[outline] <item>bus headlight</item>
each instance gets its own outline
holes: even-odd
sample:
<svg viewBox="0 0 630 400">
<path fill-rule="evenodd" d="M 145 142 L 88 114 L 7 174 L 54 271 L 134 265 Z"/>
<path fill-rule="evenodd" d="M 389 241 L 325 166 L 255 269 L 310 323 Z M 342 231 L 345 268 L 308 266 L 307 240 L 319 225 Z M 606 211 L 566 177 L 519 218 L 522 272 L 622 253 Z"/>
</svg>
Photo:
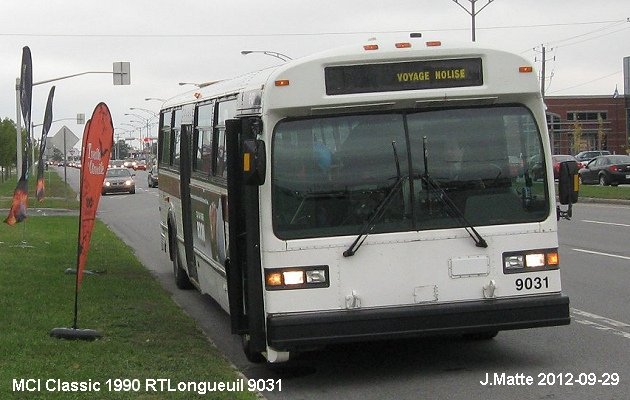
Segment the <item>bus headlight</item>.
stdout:
<svg viewBox="0 0 630 400">
<path fill-rule="evenodd" d="M 503 255 L 503 269 L 505 274 L 555 269 L 559 269 L 559 257 L 557 249 L 545 249 L 541 250 L 537 250 L 505 253 Z"/>
<path fill-rule="evenodd" d="M 329 279 L 328 266 L 323 266 L 294 267 L 283 268 L 265 269 L 265 285 L 267 290 L 305 289 L 312 288 L 320 288 L 329 287 Z"/>
</svg>

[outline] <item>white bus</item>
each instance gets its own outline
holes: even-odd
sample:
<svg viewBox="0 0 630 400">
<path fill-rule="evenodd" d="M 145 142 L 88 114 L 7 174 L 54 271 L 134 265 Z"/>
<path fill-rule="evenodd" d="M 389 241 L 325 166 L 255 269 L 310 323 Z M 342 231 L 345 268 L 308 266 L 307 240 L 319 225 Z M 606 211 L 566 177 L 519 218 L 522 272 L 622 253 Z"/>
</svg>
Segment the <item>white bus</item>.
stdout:
<svg viewBox="0 0 630 400">
<path fill-rule="evenodd" d="M 545 112 L 536 77 L 528 60 L 505 52 L 469 46 L 450 47 L 437 42 L 373 42 L 334 50 L 284 63 L 276 67 L 209 85 L 166 101 L 160 114 L 159 169 L 162 247 L 171 257 L 178 288 L 194 287 L 211 296 L 230 314 L 232 333 L 241 335 L 246 356 L 253 361 L 283 362 L 291 353 L 335 343 L 456 333 L 476 338 L 493 338 L 498 331 L 569 324 L 569 298 L 561 292 L 556 218 L 564 214 L 556 204 Z M 561 182 L 563 205 L 577 200 L 573 166 L 566 164 Z"/>
</svg>

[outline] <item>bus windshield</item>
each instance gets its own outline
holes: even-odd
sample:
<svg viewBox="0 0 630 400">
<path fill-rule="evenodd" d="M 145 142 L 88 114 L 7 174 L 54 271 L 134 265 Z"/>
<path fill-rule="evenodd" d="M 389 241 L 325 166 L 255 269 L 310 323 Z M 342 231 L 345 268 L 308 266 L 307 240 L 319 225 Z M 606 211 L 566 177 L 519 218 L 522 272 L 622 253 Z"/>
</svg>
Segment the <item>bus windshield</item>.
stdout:
<svg viewBox="0 0 630 400">
<path fill-rule="evenodd" d="M 414 231 L 465 227 L 462 221 L 445 201 L 445 196 L 473 226 L 540 222 L 550 214 L 541 137 L 536 122 L 528 109 L 520 105 L 401 111 L 380 114 L 336 116 L 282 121 L 275 127 L 272 145 L 272 207 L 274 231 L 281 240 L 359 234 L 369 221 L 371 233 Z M 376 219 L 372 217 L 383 200 L 395 189 Z M 542 182 L 533 181 L 533 176 L 542 177 Z"/>
</svg>

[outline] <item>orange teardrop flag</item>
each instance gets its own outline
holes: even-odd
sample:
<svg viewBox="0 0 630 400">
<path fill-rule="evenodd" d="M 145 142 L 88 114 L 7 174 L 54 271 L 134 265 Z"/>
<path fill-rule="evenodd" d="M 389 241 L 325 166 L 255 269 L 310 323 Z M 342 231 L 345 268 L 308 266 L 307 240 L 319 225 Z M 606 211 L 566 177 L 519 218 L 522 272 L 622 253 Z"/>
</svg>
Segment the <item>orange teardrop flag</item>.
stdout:
<svg viewBox="0 0 630 400">
<path fill-rule="evenodd" d="M 80 287 L 89 249 L 92 231 L 101 194 L 103 183 L 109 162 L 113 143 L 113 124 L 110 112 L 105 103 L 99 103 L 96 107 L 91 118 L 86 124 L 82 145 L 80 195 L 80 218 L 77 259 L 77 292 Z"/>
</svg>

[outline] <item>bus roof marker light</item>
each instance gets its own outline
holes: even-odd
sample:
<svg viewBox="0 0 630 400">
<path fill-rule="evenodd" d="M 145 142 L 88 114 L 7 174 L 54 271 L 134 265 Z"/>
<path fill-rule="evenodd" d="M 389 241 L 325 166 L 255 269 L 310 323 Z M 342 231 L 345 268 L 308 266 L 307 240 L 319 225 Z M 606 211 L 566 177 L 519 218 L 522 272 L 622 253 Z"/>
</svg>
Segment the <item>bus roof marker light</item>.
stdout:
<svg viewBox="0 0 630 400">
<path fill-rule="evenodd" d="M 380 47 L 376 44 L 368 44 L 363 46 L 364 50 L 369 51 L 378 50 L 379 48 Z"/>
<path fill-rule="evenodd" d="M 410 48 L 412 47 L 411 43 L 407 42 L 398 42 L 400 43 L 395 43 L 395 47 L 400 49 L 401 48 Z"/>
<path fill-rule="evenodd" d="M 276 80 L 275 82 L 275 86 L 280 87 L 284 86 L 288 86 L 290 85 L 290 81 L 288 80 Z"/>
<path fill-rule="evenodd" d="M 427 47 L 440 47 L 442 45 L 441 41 L 427 41 L 426 44 Z"/>
<path fill-rule="evenodd" d="M 519 67 L 519 72 L 522 73 L 529 73 L 533 72 L 533 67 L 531 66 L 523 66 Z"/>
</svg>

